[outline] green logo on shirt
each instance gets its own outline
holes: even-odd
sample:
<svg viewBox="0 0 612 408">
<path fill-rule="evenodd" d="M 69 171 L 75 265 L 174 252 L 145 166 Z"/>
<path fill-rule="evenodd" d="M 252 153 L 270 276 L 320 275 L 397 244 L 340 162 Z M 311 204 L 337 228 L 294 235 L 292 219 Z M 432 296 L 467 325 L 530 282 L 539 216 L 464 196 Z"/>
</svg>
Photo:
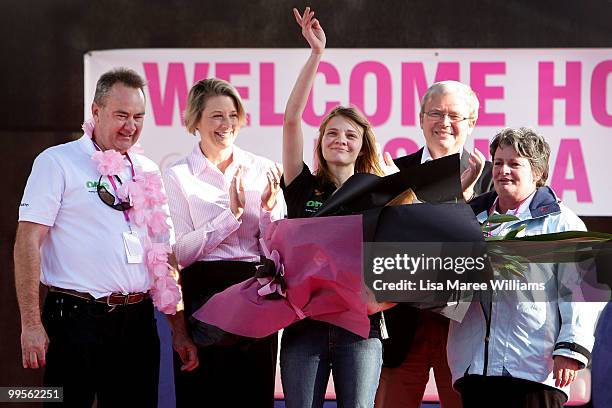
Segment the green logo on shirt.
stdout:
<svg viewBox="0 0 612 408">
<path fill-rule="evenodd" d="M 86 187 L 89 188 L 96 188 L 97 190 L 98 182 L 99 181 L 95 181 L 87 181 L 86 183 Z M 107 189 L 111 188 L 110 187 L 110 185 L 106 182 L 102 182 L 101 185 Z"/>
<path fill-rule="evenodd" d="M 313 209 L 317 209 L 322 206 L 323 203 L 319 201 L 313 200 L 309 200 L 308 202 L 307 200 L 306 206 L 309 210 L 311 208 Z"/>
</svg>

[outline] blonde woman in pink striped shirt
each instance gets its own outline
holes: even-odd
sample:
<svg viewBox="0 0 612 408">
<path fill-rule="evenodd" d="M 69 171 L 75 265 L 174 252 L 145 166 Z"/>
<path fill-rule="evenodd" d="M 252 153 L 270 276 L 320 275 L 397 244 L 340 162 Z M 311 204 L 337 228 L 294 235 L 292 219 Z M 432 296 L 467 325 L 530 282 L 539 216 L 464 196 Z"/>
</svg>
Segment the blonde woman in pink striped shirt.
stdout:
<svg viewBox="0 0 612 408">
<path fill-rule="evenodd" d="M 232 285 L 254 276 L 256 264 L 261 256 L 258 240 L 266 225 L 283 216 L 284 205 L 279 191 L 280 170 L 273 162 L 240 149 L 234 143 L 246 116 L 240 96 L 234 87 L 225 81 L 211 78 L 199 81 L 190 89 L 184 123 L 188 131 L 201 139 L 190 154 L 170 167 L 164 175 L 170 210 L 176 233 L 175 253 L 182 268 L 180 272 L 186 316 L 190 315 L 210 297 Z M 207 406 L 244 406 L 273 407 L 277 341 L 276 334 L 264 339 L 228 346 L 211 346 L 199 349 L 200 367 L 190 372 L 182 371 L 179 356 L 175 355 L 175 381 L 178 407 L 193 405 L 193 401 L 201 400 Z"/>
</svg>

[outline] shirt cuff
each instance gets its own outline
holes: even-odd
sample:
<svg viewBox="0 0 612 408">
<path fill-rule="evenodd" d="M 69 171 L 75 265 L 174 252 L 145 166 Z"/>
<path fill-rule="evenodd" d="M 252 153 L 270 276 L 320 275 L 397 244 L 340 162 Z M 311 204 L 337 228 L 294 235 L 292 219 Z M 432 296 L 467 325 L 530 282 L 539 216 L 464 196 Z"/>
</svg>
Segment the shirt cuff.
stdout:
<svg viewBox="0 0 612 408">
<path fill-rule="evenodd" d="M 581 368 L 587 366 L 591 358 L 591 352 L 584 347 L 576 343 L 561 342 L 556 344 L 553 352 L 553 356 L 557 356 L 557 355 L 566 357 L 571 358 L 577 361 L 581 364 Z"/>
<path fill-rule="evenodd" d="M 220 215 L 211 222 L 213 229 L 226 236 L 239 228 L 241 224 L 241 220 L 238 220 L 231 211 L 228 209 L 223 211 Z"/>
</svg>

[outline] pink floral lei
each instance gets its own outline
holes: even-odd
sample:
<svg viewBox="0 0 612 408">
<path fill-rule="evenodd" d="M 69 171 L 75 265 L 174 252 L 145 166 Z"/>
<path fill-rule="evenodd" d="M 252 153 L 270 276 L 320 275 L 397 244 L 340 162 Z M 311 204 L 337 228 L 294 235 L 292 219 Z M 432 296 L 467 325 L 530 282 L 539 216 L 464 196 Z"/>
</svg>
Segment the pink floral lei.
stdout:
<svg viewBox="0 0 612 408">
<path fill-rule="evenodd" d="M 168 256 L 173 251 L 169 243 L 153 241 L 162 239 L 169 232 L 168 216 L 161 208 L 167 201 L 167 197 L 163 191 L 161 178 L 158 172 L 142 172 L 134 176 L 133 180 L 126 180 L 117 191 L 118 199 L 132 202 L 132 207 L 128 212 L 129 219 L 142 228 L 146 225 L 148 233 L 144 238 L 145 254 L 145 263 L 151 276 L 152 284 L 150 291 L 154 305 L 162 312 L 166 314 L 175 314 L 177 305 L 181 298 L 180 292 L 172 272 L 173 268 L 168 264 Z M 97 169 L 102 175 L 113 176 L 119 173 L 124 168 L 123 155 L 115 150 L 108 150 L 104 151 L 96 151 L 91 158 L 98 163 Z M 85 134 L 92 138 L 95 123 L 92 118 L 83 123 L 82 128 Z"/>
</svg>

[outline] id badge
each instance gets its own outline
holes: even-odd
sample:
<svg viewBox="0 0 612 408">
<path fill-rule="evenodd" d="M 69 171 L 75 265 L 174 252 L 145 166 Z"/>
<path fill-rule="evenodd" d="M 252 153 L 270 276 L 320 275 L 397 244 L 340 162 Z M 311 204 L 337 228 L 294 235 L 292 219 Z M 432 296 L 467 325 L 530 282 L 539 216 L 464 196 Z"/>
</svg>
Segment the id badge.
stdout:
<svg viewBox="0 0 612 408">
<path fill-rule="evenodd" d="M 135 231 L 127 231 L 122 233 L 125 251 L 126 251 L 127 259 L 128 264 L 138 264 L 143 262 L 144 254 L 144 250 L 143 248 L 137 232 Z"/>
</svg>

